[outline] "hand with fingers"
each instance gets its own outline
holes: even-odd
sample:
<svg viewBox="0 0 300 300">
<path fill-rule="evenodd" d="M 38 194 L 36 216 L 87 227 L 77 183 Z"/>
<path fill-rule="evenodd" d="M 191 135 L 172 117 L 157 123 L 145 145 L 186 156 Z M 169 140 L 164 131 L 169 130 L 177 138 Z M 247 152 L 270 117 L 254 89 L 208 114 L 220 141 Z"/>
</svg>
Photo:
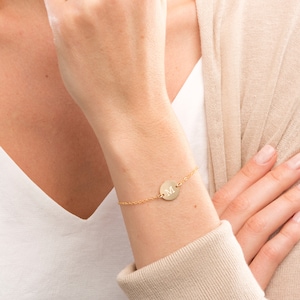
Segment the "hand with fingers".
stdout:
<svg viewBox="0 0 300 300">
<path fill-rule="evenodd" d="M 263 289 L 266 288 L 278 266 L 293 248 L 300 239 L 300 185 L 296 184 L 300 177 L 300 154 L 296 155 L 286 162 L 272 169 L 276 161 L 277 155 L 274 148 L 267 145 L 253 158 L 222 188 L 214 195 L 213 200 L 215 206 L 221 219 L 227 219 L 231 224 L 234 232 L 244 252 L 245 258 L 257 280 Z"/>
<path fill-rule="evenodd" d="M 123 203 L 132 201 L 133 190 L 135 199 L 143 199 L 148 190 L 157 190 L 157 178 L 169 178 L 170 174 L 176 174 L 179 170 L 195 168 L 194 161 L 185 137 L 171 108 L 165 85 L 164 58 L 166 15 L 166 1 L 158 0 L 61 1 L 57 0 L 45 0 L 51 26 L 53 31 L 61 73 L 67 89 L 84 113 L 92 126 L 102 147 L 119 198 Z M 300 172 L 291 161 L 271 170 L 276 160 L 276 152 L 268 146 L 254 158 L 222 189 L 214 196 L 214 203 L 220 217 L 229 221 L 244 251 L 246 260 L 262 287 L 266 286 L 279 262 L 279 258 L 284 257 L 298 239 L 296 227 L 297 222 L 289 221 L 279 233 L 267 243 L 268 237 L 287 221 L 300 208 L 293 204 L 298 201 L 283 201 L 285 197 L 294 198 L 297 189 L 293 189 L 280 196 L 300 178 Z M 168 256 L 178 250 L 217 229 L 220 221 L 203 185 L 200 176 L 195 174 L 189 184 L 189 191 L 181 193 L 181 201 L 174 202 L 172 206 L 162 201 L 154 201 L 145 206 L 123 207 L 122 211 L 135 259 L 135 268 L 140 269 Z M 219 280 L 225 287 L 229 281 L 235 294 L 242 296 L 249 288 L 255 295 L 263 295 L 242 257 L 238 268 L 248 278 L 246 287 L 242 279 L 235 284 L 233 280 Z M 178 288 L 180 292 L 190 293 L 189 277 L 183 277 Z M 277 260 L 271 258 L 269 249 L 275 249 L 274 243 L 280 250 Z M 201 268 L 197 268 L 195 278 L 202 282 Z M 163 286 L 162 290 L 168 294 L 172 290 Z M 222 270 L 224 261 L 220 254 L 220 263 Z M 201 294 L 195 283 L 195 293 Z M 285 240 L 281 237 L 289 234 L 290 238 Z M 232 276 L 236 279 L 238 274 L 232 271 Z M 214 278 L 214 268 L 210 268 Z M 274 220 L 270 221 L 271 216 L 275 216 Z M 172 272 L 178 273 L 175 267 Z M 189 288 L 184 288 L 186 282 Z"/>
<path fill-rule="evenodd" d="M 165 1 L 159 0 L 141 1 L 137 0 L 123 1 L 118 0 L 104 1 L 95 0 L 89 1 L 73 1 L 45 0 L 49 21 L 52 29 L 59 62 L 60 71 L 67 90 L 85 114 L 93 127 L 96 133 L 101 132 L 98 137 L 102 138 L 103 134 L 122 124 L 122 119 L 127 125 L 132 118 L 136 122 L 139 111 L 144 122 L 145 112 L 156 114 L 169 102 L 165 84 L 165 73 L 164 66 L 167 5 Z M 159 99 L 162 101 L 152 101 L 154 99 Z M 119 121 L 117 125 L 112 120 Z M 150 103 L 145 100 L 151 99 Z M 129 114 L 134 114 L 133 118 Z"/>
</svg>

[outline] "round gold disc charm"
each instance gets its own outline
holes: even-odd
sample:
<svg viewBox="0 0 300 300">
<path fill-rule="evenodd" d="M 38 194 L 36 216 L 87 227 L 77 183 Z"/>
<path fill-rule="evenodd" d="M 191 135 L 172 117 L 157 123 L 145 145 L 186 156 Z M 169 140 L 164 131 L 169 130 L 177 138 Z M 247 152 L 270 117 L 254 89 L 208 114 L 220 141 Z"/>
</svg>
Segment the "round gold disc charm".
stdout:
<svg viewBox="0 0 300 300">
<path fill-rule="evenodd" d="M 180 189 L 179 188 L 176 182 L 168 180 L 163 183 L 160 188 L 160 194 L 162 195 L 162 199 L 167 200 L 169 201 L 174 200 L 178 197 Z"/>
</svg>

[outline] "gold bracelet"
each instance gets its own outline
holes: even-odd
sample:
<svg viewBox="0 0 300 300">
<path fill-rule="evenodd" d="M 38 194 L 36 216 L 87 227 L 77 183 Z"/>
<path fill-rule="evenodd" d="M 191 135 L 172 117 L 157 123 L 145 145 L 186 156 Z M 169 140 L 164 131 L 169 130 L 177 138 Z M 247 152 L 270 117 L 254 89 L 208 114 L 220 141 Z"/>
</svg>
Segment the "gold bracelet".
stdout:
<svg viewBox="0 0 300 300">
<path fill-rule="evenodd" d="M 169 180 L 165 181 L 161 186 L 160 189 L 160 193 L 156 196 L 141 200 L 131 202 L 121 201 L 118 202 L 119 205 L 124 205 L 124 206 L 141 204 L 157 199 L 162 199 L 167 201 L 171 201 L 176 199 L 179 195 L 180 187 L 194 175 L 199 168 L 197 166 L 195 169 L 186 176 L 180 181 L 177 183 L 173 181 Z"/>
</svg>

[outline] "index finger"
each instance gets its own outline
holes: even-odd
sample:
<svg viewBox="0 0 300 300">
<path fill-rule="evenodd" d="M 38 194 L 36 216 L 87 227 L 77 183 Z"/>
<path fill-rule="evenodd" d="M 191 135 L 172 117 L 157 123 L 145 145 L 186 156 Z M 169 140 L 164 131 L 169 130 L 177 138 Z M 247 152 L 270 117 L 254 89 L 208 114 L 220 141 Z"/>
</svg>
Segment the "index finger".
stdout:
<svg viewBox="0 0 300 300">
<path fill-rule="evenodd" d="M 213 201 L 214 205 L 219 215 L 220 216 L 227 208 L 229 204 L 243 192 L 269 172 L 276 162 L 277 156 L 276 150 L 270 145 L 266 145 L 251 159 L 246 164 L 230 181 L 218 191 L 214 194 Z"/>
</svg>

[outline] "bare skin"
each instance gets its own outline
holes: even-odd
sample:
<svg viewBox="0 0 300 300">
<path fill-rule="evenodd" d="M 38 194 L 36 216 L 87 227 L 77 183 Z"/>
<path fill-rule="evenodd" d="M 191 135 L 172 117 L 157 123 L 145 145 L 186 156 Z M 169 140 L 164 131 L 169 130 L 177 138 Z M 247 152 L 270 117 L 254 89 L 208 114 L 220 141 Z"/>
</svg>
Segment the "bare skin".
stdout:
<svg viewBox="0 0 300 300">
<path fill-rule="evenodd" d="M 3 70 L 0 75 L 1 86 L 0 91 L 1 98 L 0 123 L 0 144 L 5 150 L 33 181 L 55 201 L 65 209 L 81 218 L 85 219 L 91 216 L 112 188 L 112 184 L 100 146 L 94 134 L 82 113 L 70 97 L 63 86 L 57 66 L 57 60 L 52 40 L 52 36 L 43 2 L 38 0 L 29 2 L 17 1 L 1 1 L 0 20 L 0 44 L 0 69 Z M 200 47 L 198 25 L 196 18 L 194 1 L 175 0 L 169 7 L 168 32 L 166 51 L 166 79 L 170 98 L 174 99 L 185 80 L 200 57 Z M 181 23 L 178 31 L 178 19 Z"/>
<path fill-rule="evenodd" d="M 83 114 L 68 94 L 62 82 L 57 63 L 57 59 L 43 1 L 39 0 L 20 1 L 16 0 L 5 0 L 0 2 L 0 70 L 0 134 L 0 144 L 5 150 L 33 181 L 55 201 L 65 209 L 83 219 L 89 218 L 101 203 L 113 186 L 98 140 Z M 173 100 L 201 55 L 198 24 L 196 18 L 195 5 L 193 0 L 175 0 L 169 2 L 168 11 L 166 53 L 166 82 L 169 99 Z M 266 168 L 265 173 L 272 167 L 272 161 Z M 263 286 L 266 287 L 266 280 L 262 279 Z M 251 173 L 253 183 L 257 180 Z M 242 187 L 239 191 L 240 194 L 246 188 Z"/>
<path fill-rule="evenodd" d="M 132 190 L 139 191 L 141 197 L 150 189 L 158 185 L 156 179 L 185 168 L 188 163 L 191 169 L 193 164 L 188 148 L 168 103 L 169 99 L 166 92 L 164 68 L 164 43 L 165 9 L 166 1 L 143 1 L 138 8 L 134 0 L 122 1 L 87 1 L 62 3 L 58 0 L 46 0 L 63 78 L 68 89 L 89 120 L 103 148 L 119 198 L 123 201 L 132 200 Z M 293 247 L 300 237 L 298 217 L 290 219 L 300 209 L 298 198 L 299 188 L 288 189 L 300 178 L 299 155 L 270 172 L 277 158 L 275 149 L 267 146 L 254 158 L 224 187 L 215 196 L 213 200 L 219 216 L 230 221 L 244 252 L 247 262 L 263 288 L 266 287 L 277 266 Z M 131 243 L 137 268 L 148 264 L 170 253 L 212 229 L 217 223 L 216 216 L 210 206 L 210 202 L 195 175 L 192 180 L 195 184 L 181 205 L 167 206 L 162 202 L 153 202 L 147 206 L 147 210 L 140 206 L 129 209 L 125 207 L 122 211 Z M 280 233 L 268 242 L 269 236 L 287 221 Z M 202 204 L 193 206 L 193 199 L 200 199 Z M 152 167 L 155 161 L 160 168 Z M 270 221 L 270 216 L 277 216 L 274 220 Z M 149 183 L 143 191 L 145 181 Z M 184 157 L 183 166 L 180 158 Z M 189 219 L 188 225 L 183 221 Z M 259 238 L 254 237 L 259 232 Z M 255 241 L 249 244 L 249 239 Z M 152 251 L 147 251 L 148 245 Z"/>
</svg>

